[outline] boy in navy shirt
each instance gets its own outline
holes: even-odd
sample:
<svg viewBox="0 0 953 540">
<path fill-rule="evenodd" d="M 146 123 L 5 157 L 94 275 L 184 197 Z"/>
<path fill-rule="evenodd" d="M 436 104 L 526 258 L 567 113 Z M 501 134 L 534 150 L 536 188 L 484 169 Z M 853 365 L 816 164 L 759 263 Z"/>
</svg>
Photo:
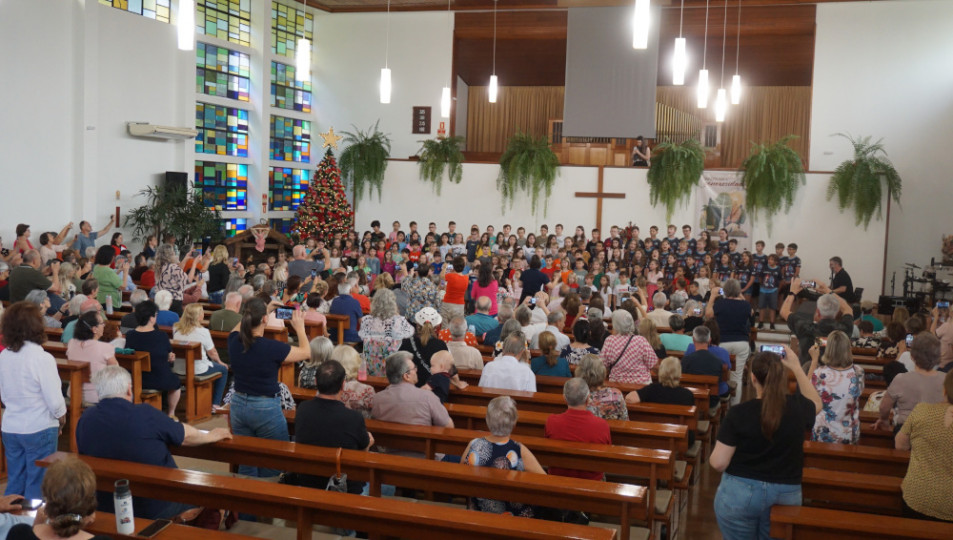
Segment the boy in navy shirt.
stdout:
<svg viewBox="0 0 953 540">
<path fill-rule="evenodd" d="M 775 319 L 777 314 L 778 304 L 778 293 L 781 277 L 781 269 L 779 266 L 779 259 L 776 254 L 772 254 L 768 258 L 767 266 L 760 272 L 760 290 L 759 301 L 760 319 L 758 325 L 758 329 L 763 329 L 765 320 L 768 319 L 771 330 L 775 330 Z"/>
</svg>

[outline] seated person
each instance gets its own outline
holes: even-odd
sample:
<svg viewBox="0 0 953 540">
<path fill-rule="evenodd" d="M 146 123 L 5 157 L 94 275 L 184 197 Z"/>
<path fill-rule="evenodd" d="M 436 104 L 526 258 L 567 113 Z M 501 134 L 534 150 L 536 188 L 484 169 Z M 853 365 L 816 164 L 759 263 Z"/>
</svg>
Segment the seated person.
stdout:
<svg viewBox="0 0 953 540">
<path fill-rule="evenodd" d="M 667 357 L 660 362 L 658 372 L 658 382 L 653 382 L 640 389 L 630 392 L 624 397 L 627 403 L 656 403 L 694 406 L 694 397 L 690 389 L 680 387 L 680 380 L 682 369 L 679 359 L 672 357 Z M 689 431 L 689 446 L 694 444 L 695 435 L 694 431 Z"/>
<path fill-rule="evenodd" d="M 589 386 L 585 380 L 577 377 L 567 380 L 563 388 L 563 395 L 567 405 L 567 411 L 563 413 L 553 414 L 548 417 L 545 427 L 545 437 L 557 440 L 574 441 L 601 444 L 611 444 L 610 428 L 606 420 L 595 415 L 587 408 L 590 398 Z M 596 471 L 584 471 L 564 468 L 550 467 L 549 474 L 563 476 L 596 480 L 604 480 L 604 473 Z"/>
<path fill-rule="evenodd" d="M 180 320 L 179 315 L 170 310 L 173 300 L 173 296 L 171 292 L 163 290 L 156 293 L 155 298 L 155 302 L 159 310 L 156 319 L 156 325 L 161 327 L 172 326 Z"/>
<path fill-rule="evenodd" d="M 852 347 L 863 348 L 879 348 L 881 343 L 880 339 L 874 335 L 874 325 L 868 320 L 862 320 L 857 323 L 857 328 L 859 332 L 860 336 L 852 340 Z"/>
<path fill-rule="evenodd" d="M 675 314 L 669 317 L 668 322 L 671 332 L 664 333 L 660 333 L 660 340 L 666 351 L 679 351 L 684 352 L 692 342 L 691 336 L 685 334 L 685 320 L 680 314 Z"/>
<path fill-rule="evenodd" d="M 530 365 L 532 370 L 535 375 L 553 376 L 560 377 L 572 377 L 572 373 L 569 366 L 567 359 L 560 356 L 559 350 L 559 346 L 556 339 L 550 331 L 545 331 L 538 335 L 539 348 L 541 349 L 542 355 L 531 359 Z M 570 347 L 567 343 L 566 347 Z"/>
</svg>

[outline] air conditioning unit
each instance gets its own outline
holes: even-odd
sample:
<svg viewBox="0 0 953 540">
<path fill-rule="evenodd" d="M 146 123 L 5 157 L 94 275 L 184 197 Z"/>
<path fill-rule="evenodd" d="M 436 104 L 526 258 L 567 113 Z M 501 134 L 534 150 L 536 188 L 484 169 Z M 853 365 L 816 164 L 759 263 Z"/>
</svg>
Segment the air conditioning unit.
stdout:
<svg viewBox="0 0 953 540">
<path fill-rule="evenodd" d="M 163 139 L 181 140 L 194 139 L 198 134 L 197 130 L 190 128 L 184 128 L 165 126 L 160 126 L 147 123 L 133 122 L 128 122 L 127 126 L 129 134 L 133 136 Z"/>
</svg>

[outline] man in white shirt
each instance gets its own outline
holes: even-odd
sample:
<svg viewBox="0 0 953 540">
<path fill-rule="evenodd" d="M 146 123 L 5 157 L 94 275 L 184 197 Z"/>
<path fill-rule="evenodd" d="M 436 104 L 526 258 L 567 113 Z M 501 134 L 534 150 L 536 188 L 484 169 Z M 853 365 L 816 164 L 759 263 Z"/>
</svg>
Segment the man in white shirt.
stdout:
<svg viewBox="0 0 953 540">
<path fill-rule="evenodd" d="M 478 385 L 483 387 L 535 392 L 536 388 L 535 376 L 529 365 L 529 351 L 526 347 L 526 336 L 521 332 L 514 332 L 504 342 L 502 355 L 491 362 L 487 363 L 483 371 Z"/>
<path fill-rule="evenodd" d="M 657 327 L 669 327 L 669 319 L 674 313 L 666 310 L 665 308 L 668 304 L 668 300 L 666 296 L 663 292 L 657 292 L 652 298 L 654 309 L 648 313 L 648 317 L 655 322 Z"/>
<path fill-rule="evenodd" d="M 548 324 L 542 332 L 536 334 L 531 341 L 531 349 L 539 349 L 539 335 L 543 332 L 547 331 L 553 334 L 556 339 L 557 345 L 556 350 L 561 351 L 570 344 L 570 339 L 562 331 L 565 321 L 565 314 L 560 310 L 550 312 L 547 319 Z"/>
<path fill-rule="evenodd" d="M 546 326 L 546 322 L 534 322 L 533 311 L 543 312 L 545 307 L 538 302 L 535 310 L 531 310 L 525 303 L 516 309 L 514 316 L 522 327 L 522 331 L 527 340 L 531 342 L 535 339 L 536 335 L 543 331 Z"/>
</svg>

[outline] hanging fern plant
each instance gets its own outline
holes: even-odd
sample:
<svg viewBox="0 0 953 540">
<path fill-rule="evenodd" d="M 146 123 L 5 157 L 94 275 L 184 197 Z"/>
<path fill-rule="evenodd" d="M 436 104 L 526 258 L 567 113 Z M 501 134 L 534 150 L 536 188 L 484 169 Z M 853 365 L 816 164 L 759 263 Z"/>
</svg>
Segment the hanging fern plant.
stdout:
<svg viewBox="0 0 953 540">
<path fill-rule="evenodd" d="M 461 148 L 464 142 L 464 137 L 458 136 L 421 141 L 423 145 L 419 154 L 419 162 L 418 162 L 420 178 L 432 184 L 437 195 L 440 195 L 445 170 L 447 171 L 449 180 L 457 184 L 462 181 L 462 164 L 464 157 Z"/>
<path fill-rule="evenodd" d="M 342 179 L 347 186 L 353 189 L 355 209 L 366 188 L 369 198 L 376 189 L 379 202 L 382 194 L 382 185 L 390 154 L 391 142 L 390 138 L 378 130 L 379 120 L 373 127 L 365 132 L 355 128 L 355 133 L 343 132 L 344 138 L 344 143 L 348 145 L 341 154 L 339 161 Z"/>
<path fill-rule="evenodd" d="M 497 180 L 497 187 L 501 194 L 504 210 L 507 206 L 511 208 L 519 192 L 523 192 L 530 197 L 532 215 L 536 215 L 540 195 L 543 194 L 543 215 L 547 212 L 549 199 L 556 178 L 559 173 L 559 160 L 550 147 L 546 136 L 534 137 L 530 134 L 516 133 L 509 140 L 506 149 L 500 159 L 500 170 Z"/>
<path fill-rule="evenodd" d="M 801 158 L 787 143 L 797 136 L 789 135 L 772 144 L 752 144 L 752 151 L 742 164 L 742 182 L 746 191 L 746 204 L 748 212 L 757 218 L 759 212 L 767 219 L 768 231 L 772 228 L 772 217 L 783 209 L 785 213 L 790 209 L 799 186 L 805 184 L 805 175 Z"/>
<path fill-rule="evenodd" d="M 831 200 L 836 193 L 839 209 L 843 212 L 849 205 L 854 207 L 857 225 L 863 224 L 866 230 L 875 211 L 878 220 L 882 218 L 882 208 L 883 190 L 886 186 L 887 196 L 899 204 L 902 187 L 902 181 L 883 148 L 882 139 L 874 143 L 870 143 L 871 137 L 863 137 L 855 139 L 846 134 L 839 133 L 835 135 L 849 139 L 854 149 L 854 158 L 839 165 L 831 177 L 827 193 L 827 200 Z"/>
<path fill-rule="evenodd" d="M 654 206 L 660 202 L 666 206 L 666 221 L 670 222 L 676 206 L 680 202 L 687 202 L 699 180 L 704 168 L 705 153 L 699 142 L 693 138 L 681 143 L 662 142 L 655 147 L 647 177 L 650 188 L 650 201 Z"/>
</svg>

